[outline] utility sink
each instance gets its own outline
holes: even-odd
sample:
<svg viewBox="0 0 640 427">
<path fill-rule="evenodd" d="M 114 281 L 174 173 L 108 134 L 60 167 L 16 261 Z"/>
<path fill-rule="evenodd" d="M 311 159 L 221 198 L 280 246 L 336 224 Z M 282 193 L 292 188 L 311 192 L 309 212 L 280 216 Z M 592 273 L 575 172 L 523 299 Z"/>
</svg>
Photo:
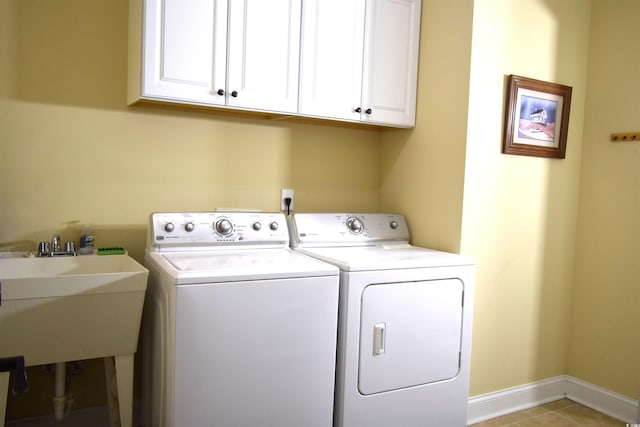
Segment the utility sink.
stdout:
<svg viewBox="0 0 640 427">
<path fill-rule="evenodd" d="M 73 257 L 30 258 L 0 258 L 0 357 L 19 355 L 24 355 L 26 366 L 123 354 L 135 353 L 136 349 L 148 272 L 145 268 L 127 255 L 88 255 Z"/>
<path fill-rule="evenodd" d="M 118 392 L 123 385 L 125 395 L 130 395 L 129 386 L 133 384 L 133 356 L 136 351 L 148 274 L 148 270 L 124 253 L 124 255 L 86 255 L 71 257 L 27 258 L 15 256 L 0 257 L 0 358 L 23 355 L 27 366 L 104 357 L 115 356 Z M 0 377 L 0 409 L 4 408 L 6 387 Z M 122 411 L 129 412 L 128 402 L 126 407 L 120 407 L 122 416 Z M 129 420 L 121 425 L 131 425 Z M 4 414 L 0 410 L 0 422 Z"/>
</svg>

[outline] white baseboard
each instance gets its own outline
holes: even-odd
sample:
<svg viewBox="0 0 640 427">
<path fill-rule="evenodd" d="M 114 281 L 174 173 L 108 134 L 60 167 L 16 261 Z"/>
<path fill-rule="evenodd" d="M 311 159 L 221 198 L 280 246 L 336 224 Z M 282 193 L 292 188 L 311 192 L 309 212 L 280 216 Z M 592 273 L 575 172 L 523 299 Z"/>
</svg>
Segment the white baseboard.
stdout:
<svg viewBox="0 0 640 427">
<path fill-rule="evenodd" d="M 556 400 L 566 398 L 628 423 L 638 423 L 640 414 L 639 402 L 622 395 L 567 375 L 564 375 L 473 397 L 469 398 L 468 415 L 468 425 Z"/>
<path fill-rule="evenodd" d="M 638 423 L 639 402 L 625 396 L 586 382 L 568 375 L 567 380 L 568 384 L 567 393 L 567 397 L 574 401 L 628 423 Z"/>
<path fill-rule="evenodd" d="M 472 397 L 469 400 L 468 413 L 468 425 L 539 405 L 566 397 L 566 383 L 567 381 L 565 376 L 560 376 L 549 379 L 510 388 L 494 392 Z"/>
</svg>

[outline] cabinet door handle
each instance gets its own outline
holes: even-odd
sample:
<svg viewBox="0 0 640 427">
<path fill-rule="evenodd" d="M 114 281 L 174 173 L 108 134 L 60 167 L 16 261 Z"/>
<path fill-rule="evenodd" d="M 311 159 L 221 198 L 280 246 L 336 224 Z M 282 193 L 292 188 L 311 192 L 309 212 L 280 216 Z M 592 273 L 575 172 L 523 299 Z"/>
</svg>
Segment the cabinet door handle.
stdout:
<svg viewBox="0 0 640 427">
<path fill-rule="evenodd" d="M 218 95 L 223 96 L 225 93 L 223 89 L 218 89 L 217 92 Z"/>
<path fill-rule="evenodd" d="M 372 112 L 373 111 L 369 108 L 365 110 L 365 113 L 368 115 L 370 115 Z"/>
<path fill-rule="evenodd" d="M 236 97 L 238 96 L 238 92 L 236 91 L 232 91 L 231 94 L 232 97 Z"/>
<path fill-rule="evenodd" d="M 356 107 L 354 110 L 354 112 L 359 113 L 361 112 L 361 108 L 360 107 Z"/>
</svg>

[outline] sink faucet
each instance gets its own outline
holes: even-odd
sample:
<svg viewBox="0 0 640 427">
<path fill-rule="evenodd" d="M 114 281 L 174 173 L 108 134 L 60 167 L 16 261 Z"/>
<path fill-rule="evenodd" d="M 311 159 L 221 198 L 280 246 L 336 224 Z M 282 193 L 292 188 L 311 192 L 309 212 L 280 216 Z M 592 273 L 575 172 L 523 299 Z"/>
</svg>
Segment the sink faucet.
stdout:
<svg viewBox="0 0 640 427">
<path fill-rule="evenodd" d="M 61 251 L 60 242 L 60 237 L 59 235 L 55 235 L 52 237 L 51 246 L 51 251 L 54 252 L 59 252 Z"/>
<path fill-rule="evenodd" d="M 65 248 L 61 248 L 60 239 L 60 235 L 54 235 L 50 244 L 44 241 L 39 243 L 38 248 L 37 256 L 40 257 L 67 256 L 76 256 L 75 243 L 70 241 L 65 242 L 64 247 Z"/>
</svg>

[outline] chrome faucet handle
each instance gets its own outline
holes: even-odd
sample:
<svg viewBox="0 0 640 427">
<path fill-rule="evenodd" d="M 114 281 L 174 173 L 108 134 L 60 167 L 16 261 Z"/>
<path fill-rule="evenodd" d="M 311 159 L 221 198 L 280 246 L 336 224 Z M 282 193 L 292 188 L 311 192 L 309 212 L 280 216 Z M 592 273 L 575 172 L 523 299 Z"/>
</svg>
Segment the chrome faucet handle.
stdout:
<svg viewBox="0 0 640 427">
<path fill-rule="evenodd" d="M 55 235 L 52 237 L 51 248 L 51 252 L 60 252 L 61 250 L 60 241 L 60 237 L 59 235 Z"/>
<path fill-rule="evenodd" d="M 38 249 L 38 255 L 39 257 L 46 256 L 50 253 L 50 244 L 49 242 L 41 241 L 43 242 L 39 242 Z"/>
</svg>

